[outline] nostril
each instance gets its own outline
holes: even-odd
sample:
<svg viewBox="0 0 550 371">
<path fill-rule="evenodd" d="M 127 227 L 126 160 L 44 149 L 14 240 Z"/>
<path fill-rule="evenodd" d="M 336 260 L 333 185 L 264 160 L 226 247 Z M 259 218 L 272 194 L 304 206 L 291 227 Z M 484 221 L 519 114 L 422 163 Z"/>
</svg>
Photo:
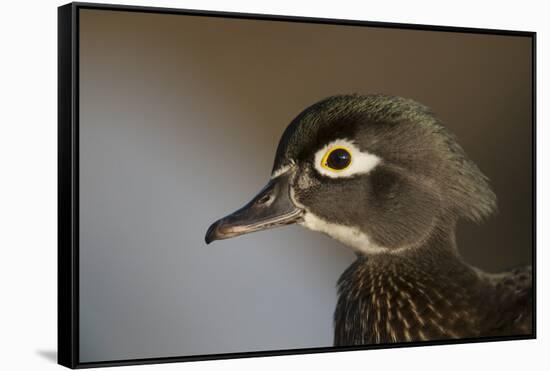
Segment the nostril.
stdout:
<svg viewBox="0 0 550 371">
<path fill-rule="evenodd" d="M 271 199 L 272 198 L 270 194 L 265 194 L 267 195 L 264 195 L 256 201 L 258 203 L 256 204 L 262 205 L 268 203 Z"/>
</svg>

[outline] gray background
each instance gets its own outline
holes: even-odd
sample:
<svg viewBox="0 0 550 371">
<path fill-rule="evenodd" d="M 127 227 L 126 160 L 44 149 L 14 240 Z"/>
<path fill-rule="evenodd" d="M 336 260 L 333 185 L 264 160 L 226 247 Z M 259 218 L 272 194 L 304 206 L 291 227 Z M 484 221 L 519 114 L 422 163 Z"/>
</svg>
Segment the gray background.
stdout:
<svg viewBox="0 0 550 371">
<path fill-rule="evenodd" d="M 337 93 L 384 93 L 410 97 L 430 106 L 459 139 L 468 154 L 489 177 L 499 200 L 499 214 L 480 226 L 459 224 L 459 248 L 468 261 L 491 272 L 531 262 L 532 189 L 531 138 L 531 46 L 528 38 L 258 21 L 90 10 L 80 10 L 80 361 L 92 361 L 328 346 L 332 345 L 332 315 L 336 298 L 335 283 L 340 274 L 354 259 L 352 252 L 331 239 L 293 226 L 206 245 L 202 241 L 208 224 L 245 203 L 267 182 L 279 136 L 291 119 L 310 103 Z"/>
</svg>

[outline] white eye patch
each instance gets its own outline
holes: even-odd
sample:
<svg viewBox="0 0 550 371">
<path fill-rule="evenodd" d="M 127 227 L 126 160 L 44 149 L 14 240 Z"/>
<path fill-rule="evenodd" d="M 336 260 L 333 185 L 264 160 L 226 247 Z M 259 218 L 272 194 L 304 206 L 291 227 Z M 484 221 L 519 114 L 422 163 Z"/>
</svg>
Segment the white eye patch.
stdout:
<svg viewBox="0 0 550 371">
<path fill-rule="evenodd" d="M 358 174 L 364 174 L 369 172 L 377 166 L 382 161 L 379 157 L 366 151 L 362 152 L 352 141 L 345 139 L 338 139 L 329 143 L 315 153 L 314 160 L 315 169 L 321 174 L 333 178 L 349 177 Z M 349 164 L 341 169 L 335 168 L 331 168 L 330 157 L 335 150 L 343 151 L 349 153 Z"/>
</svg>

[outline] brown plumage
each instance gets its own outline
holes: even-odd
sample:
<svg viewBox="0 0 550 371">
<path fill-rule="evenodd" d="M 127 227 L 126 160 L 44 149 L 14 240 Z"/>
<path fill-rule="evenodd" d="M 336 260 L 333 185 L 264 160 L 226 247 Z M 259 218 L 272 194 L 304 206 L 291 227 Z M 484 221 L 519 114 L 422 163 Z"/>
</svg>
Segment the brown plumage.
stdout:
<svg viewBox="0 0 550 371">
<path fill-rule="evenodd" d="M 529 266 L 500 274 L 487 274 L 466 264 L 455 251 L 454 238 L 438 242 L 438 247 L 431 250 L 429 254 L 416 250 L 393 256 L 360 257 L 343 273 L 338 282 L 338 303 L 334 316 L 335 334 L 333 343 L 337 346 L 448 339 L 475 338 L 489 336 L 523 335 L 532 333 L 532 313 L 531 270 Z"/>
</svg>

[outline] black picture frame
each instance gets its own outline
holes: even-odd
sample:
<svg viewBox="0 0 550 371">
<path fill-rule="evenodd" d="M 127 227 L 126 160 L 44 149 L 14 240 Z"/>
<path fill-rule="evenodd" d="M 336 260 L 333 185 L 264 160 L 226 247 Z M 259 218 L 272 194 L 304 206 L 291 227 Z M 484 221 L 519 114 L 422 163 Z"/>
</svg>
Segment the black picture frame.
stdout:
<svg viewBox="0 0 550 371">
<path fill-rule="evenodd" d="M 300 354 L 373 349 L 513 340 L 536 339 L 536 135 L 536 32 L 439 26 L 416 24 L 407 24 L 273 15 L 223 12 L 89 3 L 71 3 L 58 8 L 58 363 L 69 368 L 81 368 L 191 361 Z M 396 29 L 419 30 L 517 36 L 530 38 L 532 45 L 532 118 L 532 162 L 534 166 L 532 200 L 534 221 L 532 231 L 534 243 L 532 247 L 533 265 L 533 312 L 533 334 L 503 337 L 486 337 L 466 339 L 429 341 L 420 343 L 412 343 L 296 349 L 188 356 L 135 359 L 126 359 L 96 362 L 80 362 L 79 356 L 79 190 L 79 12 L 83 9 L 88 9 L 201 16 L 274 21 L 358 26 Z"/>
</svg>

